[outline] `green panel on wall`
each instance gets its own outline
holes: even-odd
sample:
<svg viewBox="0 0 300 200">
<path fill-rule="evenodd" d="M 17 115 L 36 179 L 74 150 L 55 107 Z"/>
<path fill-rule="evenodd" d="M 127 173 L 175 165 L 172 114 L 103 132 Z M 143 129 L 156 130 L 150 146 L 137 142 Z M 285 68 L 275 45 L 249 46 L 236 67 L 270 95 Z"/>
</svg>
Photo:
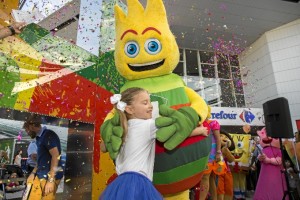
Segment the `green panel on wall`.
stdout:
<svg viewBox="0 0 300 200">
<path fill-rule="evenodd" d="M 98 77 L 99 77 L 96 83 L 102 87 L 113 93 L 119 93 L 121 86 L 123 86 L 125 82 L 125 78 L 124 78 L 120 75 L 116 69 L 114 59 L 114 51 L 110 51 L 112 52 L 107 52 L 101 55 L 97 63 Z"/>
<path fill-rule="evenodd" d="M 23 30 L 21 34 L 19 34 L 20 37 L 29 44 L 33 44 L 34 43 L 46 35 L 49 34 L 49 31 L 41 27 L 36 24 L 32 23 L 32 24 L 27 25 Z"/>
<path fill-rule="evenodd" d="M 17 95 L 11 95 L 11 92 L 14 87 L 14 83 L 20 81 L 19 75 L 18 68 L 17 64 L 11 59 L 6 57 L 5 55 L 0 53 L 0 103 L 0 107 L 11 108 L 13 108 L 16 100 L 17 99 Z"/>
</svg>

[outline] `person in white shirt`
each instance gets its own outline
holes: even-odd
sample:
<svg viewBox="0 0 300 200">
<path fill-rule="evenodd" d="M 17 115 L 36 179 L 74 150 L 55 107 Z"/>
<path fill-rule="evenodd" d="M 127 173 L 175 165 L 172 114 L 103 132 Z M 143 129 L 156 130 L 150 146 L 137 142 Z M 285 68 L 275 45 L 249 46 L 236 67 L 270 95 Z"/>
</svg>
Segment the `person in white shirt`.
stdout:
<svg viewBox="0 0 300 200">
<path fill-rule="evenodd" d="M 22 150 L 18 150 L 15 156 L 14 161 L 14 165 L 19 165 L 17 166 L 21 167 L 22 155 Z"/>
<path fill-rule="evenodd" d="M 28 158 L 27 161 L 27 171 L 29 175 L 36 166 L 37 164 L 37 148 L 36 141 L 34 140 L 32 140 L 28 146 L 27 151 Z"/>
<path fill-rule="evenodd" d="M 152 117 L 152 113 L 153 107 L 151 103 L 149 94 L 145 89 L 133 87 L 126 90 L 120 94 L 116 94 L 111 97 L 111 102 L 120 116 L 122 126 L 124 131 L 122 139 L 122 145 L 118 155 L 115 161 L 118 177 L 113 182 L 109 184 L 100 197 L 100 200 L 124 199 L 137 200 L 143 199 L 144 200 L 156 200 L 163 199 L 162 195 L 156 190 L 152 183 L 154 163 L 156 131 L 155 121 Z M 207 135 L 207 130 L 203 127 L 197 127 L 191 135 Z M 101 142 L 101 151 L 106 152 L 106 148 L 104 142 Z"/>
</svg>

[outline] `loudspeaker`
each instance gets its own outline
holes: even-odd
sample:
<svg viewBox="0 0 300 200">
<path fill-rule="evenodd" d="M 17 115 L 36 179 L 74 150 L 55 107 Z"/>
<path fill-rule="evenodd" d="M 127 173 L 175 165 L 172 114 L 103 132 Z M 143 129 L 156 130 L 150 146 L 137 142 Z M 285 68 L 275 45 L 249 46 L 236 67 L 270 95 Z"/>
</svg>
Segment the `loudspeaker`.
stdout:
<svg viewBox="0 0 300 200">
<path fill-rule="evenodd" d="M 291 117 L 289 107 L 288 101 L 285 97 L 281 97 L 276 99 L 268 101 L 263 104 L 263 106 L 267 135 L 274 138 L 294 138 L 293 130 L 291 121 Z"/>
<path fill-rule="evenodd" d="M 296 3 L 299 3 L 299 0 L 282 0 L 285 1 Z"/>
</svg>

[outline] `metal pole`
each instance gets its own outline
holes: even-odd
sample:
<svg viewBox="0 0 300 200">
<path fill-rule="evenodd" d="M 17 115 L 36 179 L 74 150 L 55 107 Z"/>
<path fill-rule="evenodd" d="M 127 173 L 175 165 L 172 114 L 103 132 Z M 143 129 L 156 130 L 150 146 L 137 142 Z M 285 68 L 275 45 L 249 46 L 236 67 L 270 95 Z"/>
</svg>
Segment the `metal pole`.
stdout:
<svg viewBox="0 0 300 200">
<path fill-rule="evenodd" d="M 294 197 L 291 192 L 289 184 L 288 176 L 286 166 L 285 159 L 284 150 L 283 152 L 284 148 L 282 142 L 282 138 L 279 138 L 280 145 L 280 149 L 282 154 L 282 163 L 284 168 L 282 174 L 283 172 L 285 177 L 286 183 L 286 191 L 284 191 L 284 194 L 282 200 L 285 200 L 286 199 L 286 195 L 290 196 L 289 197 L 289 200 L 295 200 Z M 284 187 L 283 189 L 285 189 Z"/>
</svg>

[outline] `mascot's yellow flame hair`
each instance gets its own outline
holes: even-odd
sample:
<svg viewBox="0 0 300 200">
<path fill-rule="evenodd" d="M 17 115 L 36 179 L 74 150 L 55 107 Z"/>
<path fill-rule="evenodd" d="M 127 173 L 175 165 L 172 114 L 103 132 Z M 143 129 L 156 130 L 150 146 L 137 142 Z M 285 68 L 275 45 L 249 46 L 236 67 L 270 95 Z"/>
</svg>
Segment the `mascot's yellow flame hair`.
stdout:
<svg viewBox="0 0 300 200">
<path fill-rule="evenodd" d="M 146 8 L 143 7 L 138 0 L 127 0 L 128 10 L 127 16 L 117 4 L 115 7 L 116 38 L 115 51 L 115 60 L 116 66 L 120 74 L 128 80 L 133 80 L 164 75 L 172 73 L 179 61 L 179 50 L 174 36 L 169 28 L 166 12 L 162 0 L 148 0 Z"/>
</svg>

